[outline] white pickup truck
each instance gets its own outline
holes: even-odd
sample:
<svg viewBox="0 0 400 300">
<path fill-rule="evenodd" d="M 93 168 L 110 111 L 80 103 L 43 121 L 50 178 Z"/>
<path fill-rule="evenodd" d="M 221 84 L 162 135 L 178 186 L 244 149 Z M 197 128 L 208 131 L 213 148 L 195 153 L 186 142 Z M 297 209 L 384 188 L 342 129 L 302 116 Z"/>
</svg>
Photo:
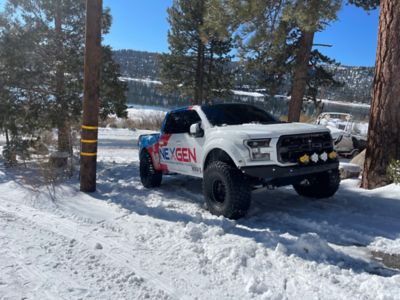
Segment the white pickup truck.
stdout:
<svg viewBox="0 0 400 300">
<path fill-rule="evenodd" d="M 282 123 L 263 110 L 251 105 L 243 104 L 218 104 L 214 105 L 192 106 L 171 111 L 166 115 L 160 133 L 139 136 L 140 160 L 140 175 L 142 184 L 148 189 L 160 186 L 163 174 L 181 174 L 203 178 L 203 190 L 208 209 L 214 214 L 236 219 L 244 216 L 250 206 L 252 189 L 265 186 L 272 187 L 292 185 L 299 195 L 312 198 L 324 198 L 334 195 L 340 184 L 337 155 L 333 148 L 332 138 L 327 128 L 320 126 L 298 123 Z"/>
</svg>

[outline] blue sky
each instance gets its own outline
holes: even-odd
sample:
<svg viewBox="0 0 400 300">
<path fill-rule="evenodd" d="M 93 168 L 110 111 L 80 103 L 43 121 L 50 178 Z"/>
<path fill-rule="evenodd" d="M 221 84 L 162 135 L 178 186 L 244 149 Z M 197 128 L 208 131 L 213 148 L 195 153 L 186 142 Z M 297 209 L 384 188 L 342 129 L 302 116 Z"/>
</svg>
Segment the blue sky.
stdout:
<svg viewBox="0 0 400 300">
<path fill-rule="evenodd" d="M 330 44 L 334 46 L 330 48 L 323 47 L 319 48 L 323 53 L 335 59 L 339 62 L 345 65 L 372 66 L 375 64 L 375 60 L 377 44 L 377 37 L 379 21 L 379 10 L 368 13 L 361 9 L 353 6 L 344 6 L 338 15 L 338 20 L 330 25 L 324 31 L 317 34 L 315 39 L 315 43 Z"/>
<path fill-rule="evenodd" d="M 104 42 L 110 45 L 115 49 L 128 49 L 143 50 L 153 52 L 164 52 L 168 51 L 167 35 L 168 28 L 167 15 L 166 11 L 167 7 L 171 5 L 172 0 L 103 0 L 103 5 L 111 8 L 111 12 L 113 17 L 113 23 L 110 34 L 105 37 Z M 361 9 L 345 5 L 339 13 L 337 21 L 329 25 L 326 30 L 316 34 L 315 43 L 330 44 L 334 46 L 330 48 L 319 48 L 324 53 L 345 65 L 368 66 L 373 66 L 375 62 L 375 56 L 377 44 L 378 19 L 379 15 L 378 11 L 367 13 Z M 0 0 L 0 7 L 6 1 Z"/>
<path fill-rule="evenodd" d="M 148 0 L 144 1 L 114 0 L 104 0 L 104 6 L 110 7 L 113 18 L 113 23 L 110 34 L 105 37 L 105 42 L 109 44 L 116 49 L 122 49 L 126 48 L 140 50 L 160 52 L 164 52 L 168 51 L 167 37 L 168 26 L 166 10 L 171 4 L 173 0 Z M 378 15 L 378 10 L 368 14 L 361 9 L 350 6 L 344 6 L 339 14 L 339 20 L 332 24 L 323 32 L 316 34 L 315 43 L 332 44 L 333 48 L 320 48 L 321 51 L 345 65 L 372 66 L 375 62 L 375 56 L 377 43 Z"/>
</svg>

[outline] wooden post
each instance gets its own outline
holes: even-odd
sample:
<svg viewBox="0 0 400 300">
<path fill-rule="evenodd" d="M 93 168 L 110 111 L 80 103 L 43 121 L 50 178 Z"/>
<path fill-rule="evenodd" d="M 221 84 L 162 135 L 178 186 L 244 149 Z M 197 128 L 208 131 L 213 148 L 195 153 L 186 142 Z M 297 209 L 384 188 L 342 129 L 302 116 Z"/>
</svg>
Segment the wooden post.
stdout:
<svg viewBox="0 0 400 300">
<path fill-rule="evenodd" d="M 84 72 L 84 90 L 83 113 L 83 120 L 81 130 L 80 188 L 82 192 L 94 192 L 96 189 L 96 170 L 97 150 L 98 128 L 99 100 L 102 52 L 101 49 L 101 27 L 102 5 L 102 0 L 86 0 L 86 34 Z"/>
</svg>

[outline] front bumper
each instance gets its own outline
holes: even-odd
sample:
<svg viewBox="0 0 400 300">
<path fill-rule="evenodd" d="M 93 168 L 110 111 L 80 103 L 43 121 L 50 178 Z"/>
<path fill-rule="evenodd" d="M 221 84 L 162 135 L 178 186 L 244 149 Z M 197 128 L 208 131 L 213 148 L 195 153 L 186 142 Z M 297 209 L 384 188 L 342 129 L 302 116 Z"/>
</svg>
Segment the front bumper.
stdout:
<svg viewBox="0 0 400 300">
<path fill-rule="evenodd" d="M 241 170 L 244 174 L 267 181 L 272 181 L 278 179 L 306 176 L 307 175 L 321 173 L 326 171 L 338 169 L 339 165 L 339 161 L 321 164 L 317 164 L 305 166 L 303 165 L 299 165 L 284 167 L 274 165 L 266 166 L 252 166 L 242 167 Z"/>
</svg>

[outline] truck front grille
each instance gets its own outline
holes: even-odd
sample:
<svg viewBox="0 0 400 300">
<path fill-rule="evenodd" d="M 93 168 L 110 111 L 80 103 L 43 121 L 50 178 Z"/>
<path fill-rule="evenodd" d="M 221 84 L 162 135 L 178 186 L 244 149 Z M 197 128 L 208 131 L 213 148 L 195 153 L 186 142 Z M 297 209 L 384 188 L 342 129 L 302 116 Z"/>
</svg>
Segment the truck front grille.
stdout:
<svg viewBox="0 0 400 300">
<path fill-rule="evenodd" d="M 308 134 L 292 135 L 282 136 L 279 140 L 277 145 L 278 159 L 281 163 L 294 163 L 298 162 L 300 157 L 306 154 L 312 156 L 315 152 L 319 155 L 324 152 L 328 153 L 333 151 L 333 145 L 330 133 L 315 133 L 313 134 Z"/>
</svg>

